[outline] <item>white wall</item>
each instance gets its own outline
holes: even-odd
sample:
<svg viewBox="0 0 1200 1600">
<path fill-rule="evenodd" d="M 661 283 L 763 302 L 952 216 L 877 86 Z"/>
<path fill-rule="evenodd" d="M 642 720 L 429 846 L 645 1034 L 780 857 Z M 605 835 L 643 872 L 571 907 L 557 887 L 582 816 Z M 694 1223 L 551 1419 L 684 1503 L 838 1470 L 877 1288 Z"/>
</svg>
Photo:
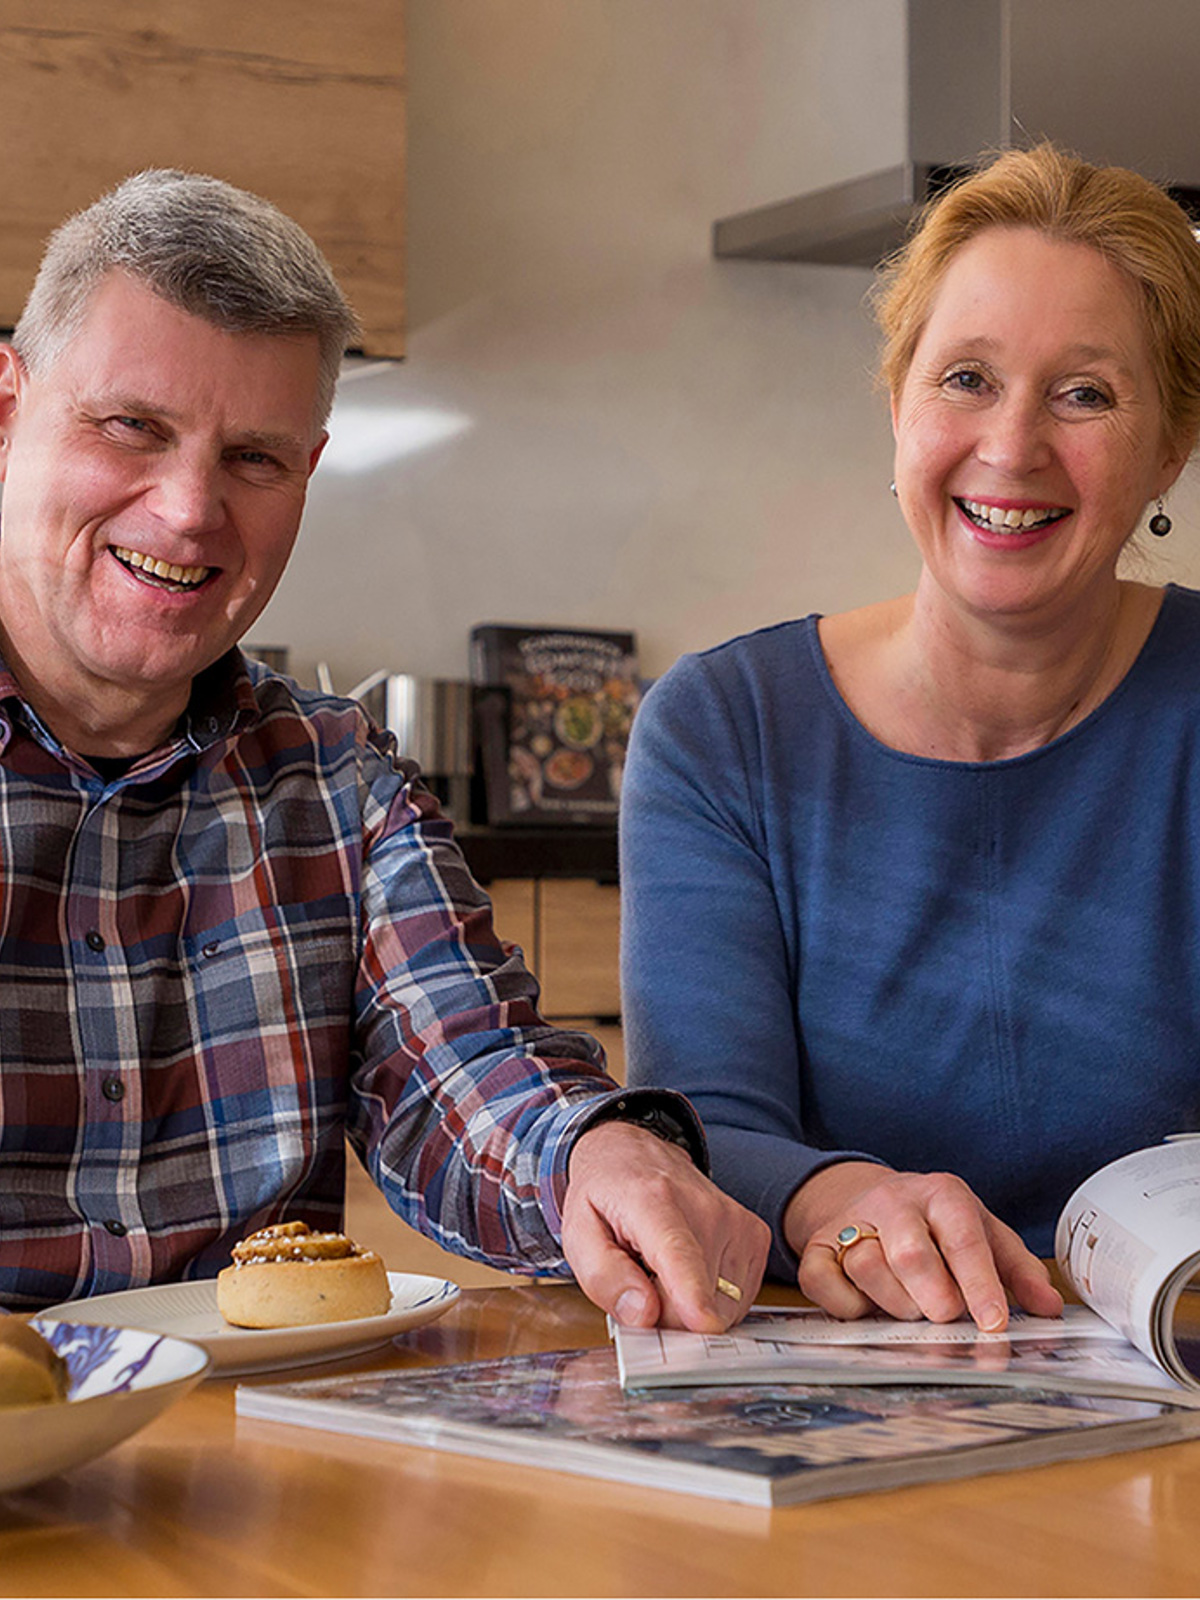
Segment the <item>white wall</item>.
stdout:
<svg viewBox="0 0 1200 1600">
<path fill-rule="evenodd" d="M 288 644 L 302 680 L 323 657 L 344 689 L 376 665 L 431 676 L 466 676 L 469 626 L 481 620 L 628 627 L 638 631 L 645 672 L 658 675 L 680 652 L 807 609 L 835 610 L 908 589 L 916 564 L 891 496 L 887 405 L 871 384 L 874 334 L 862 302 L 871 278 L 859 269 L 713 261 L 709 233 L 715 218 L 891 164 L 900 156 L 905 119 L 903 0 L 409 0 L 409 357 L 402 365 L 364 364 L 348 373 L 294 563 L 253 638 Z M 393 445 L 432 413 L 456 433 L 369 469 L 337 470 L 376 424 Z M 1171 556 L 1183 578 L 1198 521 L 1193 490 L 1177 493 Z"/>
</svg>

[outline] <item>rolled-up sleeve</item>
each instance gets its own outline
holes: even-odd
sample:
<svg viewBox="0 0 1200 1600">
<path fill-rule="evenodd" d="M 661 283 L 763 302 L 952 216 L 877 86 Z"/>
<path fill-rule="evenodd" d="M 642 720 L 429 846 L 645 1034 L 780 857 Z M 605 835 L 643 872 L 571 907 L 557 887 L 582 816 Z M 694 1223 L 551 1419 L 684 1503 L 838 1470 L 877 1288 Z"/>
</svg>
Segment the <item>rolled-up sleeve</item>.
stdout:
<svg viewBox="0 0 1200 1600">
<path fill-rule="evenodd" d="M 538 1013 L 538 986 L 519 948 L 498 938 L 488 897 L 471 876 L 448 823 L 408 765 L 382 755 L 365 763 L 362 946 L 357 995 L 350 1131 L 372 1177 L 399 1216 L 449 1249 L 515 1271 L 564 1274 L 560 1223 L 572 1143 L 622 1091 L 606 1073 L 603 1052 L 594 1038 L 548 1024 Z"/>
</svg>

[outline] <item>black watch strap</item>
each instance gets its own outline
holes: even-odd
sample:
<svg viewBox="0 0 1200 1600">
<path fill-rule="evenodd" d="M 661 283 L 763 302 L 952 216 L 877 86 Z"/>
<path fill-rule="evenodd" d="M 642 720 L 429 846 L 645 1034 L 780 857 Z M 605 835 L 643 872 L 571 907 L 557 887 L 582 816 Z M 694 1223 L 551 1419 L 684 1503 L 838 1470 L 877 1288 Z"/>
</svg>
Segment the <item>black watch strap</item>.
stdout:
<svg viewBox="0 0 1200 1600">
<path fill-rule="evenodd" d="M 684 1150 L 701 1172 L 709 1176 L 710 1168 L 706 1139 L 699 1118 L 686 1098 L 674 1091 L 655 1089 L 626 1090 L 602 1103 L 574 1132 L 576 1141 L 584 1133 L 606 1122 L 621 1121 L 643 1128 L 657 1137 Z"/>
</svg>

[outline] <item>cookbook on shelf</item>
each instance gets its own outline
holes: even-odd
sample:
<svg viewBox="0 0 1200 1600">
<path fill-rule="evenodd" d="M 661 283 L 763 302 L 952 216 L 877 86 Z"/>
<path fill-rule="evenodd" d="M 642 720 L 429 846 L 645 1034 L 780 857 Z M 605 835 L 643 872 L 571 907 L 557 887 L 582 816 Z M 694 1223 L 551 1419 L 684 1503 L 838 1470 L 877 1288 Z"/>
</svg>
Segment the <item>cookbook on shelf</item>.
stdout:
<svg viewBox="0 0 1200 1600">
<path fill-rule="evenodd" d="M 640 696 L 636 645 L 633 633 L 481 623 L 471 631 L 472 680 L 476 685 L 476 722 L 488 823 L 615 825 L 628 738 Z"/>
</svg>

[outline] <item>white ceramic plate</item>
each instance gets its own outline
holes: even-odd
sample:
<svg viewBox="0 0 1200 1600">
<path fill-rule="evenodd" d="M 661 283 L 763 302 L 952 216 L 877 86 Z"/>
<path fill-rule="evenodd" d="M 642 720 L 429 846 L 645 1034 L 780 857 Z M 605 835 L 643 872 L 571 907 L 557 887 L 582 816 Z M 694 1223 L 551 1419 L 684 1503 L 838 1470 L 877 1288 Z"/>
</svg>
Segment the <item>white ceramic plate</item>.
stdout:
<svg viewBox="0 0 1200 1600">
<path fill-rule="evenodd" d="M 274 1329 L 241 1329 L 227 1324 L 217 1309 L 216 1280 L 170 1284 L 114 1293 L 65 1303 L 41 1314 L 120 1327 L 135 1327 L 195 1342 L 209 1352 L 213 1376 L 232 1376 L 305 1365 L 355 1354 L 380 1347 L 400 1333 L 437 1319 L 459 1298 L 458 1285 L 432 1277 L 389 1272 L 392 1300 L 390 1311 L 378 1316 L 348 1321 Z"/>
<path fill-rule="evenodd" d="M 143 1427 L 200 1380 L 209 1368 L 208 1353 L 197 1345 L 132 1328 L 85 1325 L 38 1316 L 31 1324 L 66 1358 L 72 1379 L 66 1402 L 0 1409 L 0 1492 L 25 1488 L 93 1458 Z"/>
</svg>

